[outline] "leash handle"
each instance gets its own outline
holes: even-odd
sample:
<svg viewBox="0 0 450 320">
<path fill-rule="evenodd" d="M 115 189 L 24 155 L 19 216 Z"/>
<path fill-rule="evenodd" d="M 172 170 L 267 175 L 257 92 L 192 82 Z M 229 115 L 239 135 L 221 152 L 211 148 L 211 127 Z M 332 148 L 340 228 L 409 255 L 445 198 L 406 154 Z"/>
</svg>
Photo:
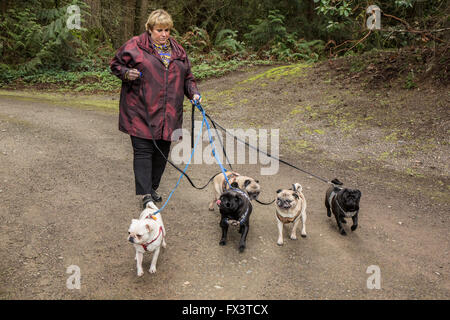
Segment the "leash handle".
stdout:
<svg viewBox="0 0 450 320">
<path fill-rule="evenodd" d="M 203 112 L 203 109 L 200 103 L 200 99 L 203 97 L 200 95 L 199 94 L 199 99 L 197 100 L 190 100 L 191 104 L 196 107 L 202 112 Z"/>
</svg>

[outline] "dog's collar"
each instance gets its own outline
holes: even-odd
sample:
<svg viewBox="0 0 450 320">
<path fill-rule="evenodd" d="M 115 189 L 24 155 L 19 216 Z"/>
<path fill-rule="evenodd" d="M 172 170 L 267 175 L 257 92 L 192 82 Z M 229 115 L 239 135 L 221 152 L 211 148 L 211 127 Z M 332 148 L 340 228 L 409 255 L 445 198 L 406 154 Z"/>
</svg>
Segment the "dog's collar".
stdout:
<svg viewBox="0 0 450 320">
<path fill-rule="evenodd" d="M 223 188 L 221 189 L 225 190 L 229 189 L 233 189 L 233 187 L 231 187 L 231 184 L 236 181 L 236 178 L 240 175 L 234 172 L 230 172 L 232 173 L 226 177 L 228 178 L 223 180 Z M 229 183 L 229 186 L 228 188 L 228 184 Z M 228 183 L 227 183 L 227 181 L 228 179 Z"/>
<path fill-rule="evenodd" d="M 156 221 L 157 219 L 158 218 L 154 215 L 157 213 L 151 213 L 147 215 L 144 219 L 148 219 L 150 218 Z"/>
<path fill-rule="evenodd" d="M 251 201 L 247 193 L 238 188 L 233 188 L 228 190 L 233 190 L 238 192 L 242 194 L 250 201 Z"/>
<path fill-rule="evenodd" d="M 146 244 L 141 244 L 141 245 L 145 251 L 147 251 L 147 247 L 159 238 L 159 236 L 163 233 L 163 229 L 162 226 L 160 226 L 158 234 L 154 239 L 149 242 L 145 243 Z"/>
<path fill-rule="evenodd" d="M 236 188 L 232 188 L 228 190 L 233 190 L 244 195 L 246 197 L 249 202 L 251 202 L 250 198 L 249 197 L 246 192 L 245 192 L 240 189 Z M 247 218 L 249 210 L 249 208 L 248 206 L 245 212 L 242 216 L 240 220 L 239 219 L 239 224 L 242 225 L 246 218 Z"/>
<path fill-rule="evenodd" d="M 352 211 L 345 211 L 340 205 L 337 199 L 336 200 L 335 202 L 339 208 L 344 214 L 346 217 L 350 217 L 354 215 L 355 215 L 358 210 Z M 332 209 L 333 211 L 332 206 L 332 201 L 337 195 L 338 194 L 334 191 L 331 192 L 329 200 L 330 204 L 331 211 Z"/>
<path fill-rule="evenodd" d="M 356 214 L 357 210 L 353 211 L 346 211 L 342 208 L 336 198 L 336 203 L 341 211 L 343 212 L 345 216 L 350 217 Z"/>
</svg>

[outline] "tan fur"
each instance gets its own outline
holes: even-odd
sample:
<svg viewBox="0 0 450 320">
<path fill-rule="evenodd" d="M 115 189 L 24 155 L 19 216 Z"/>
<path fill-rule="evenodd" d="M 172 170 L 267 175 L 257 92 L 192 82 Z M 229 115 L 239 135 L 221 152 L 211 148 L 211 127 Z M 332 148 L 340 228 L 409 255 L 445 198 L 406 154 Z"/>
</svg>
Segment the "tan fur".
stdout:
<svg viewBox="0 0 450 320">
<path fill-rule="evenodd" d="M 293 227 L 290 235 L 290 239 L 297 240 L 296 231 L 299 221 L 302 220 L 302 229 L 301 233 L 302 237 L 306 237 L 306 200 L 302 192 L 302 188 L 300 184 L 296 183 L 296 191 L 292 190 L 285 189 L 280 191 L 277 195 L 277 199 L 280 198 L 284 200 L 291 200 L 291 207 L 287 209 L 281 208 L 276 204 L 276 217 L 278 226 L 279 234 L 277 245 L 283 245 L 283 228 L 284 224 L 293 223 Z M 297 199 L 293 194 L 297 194 L 299 198 Z"/>
<path fill-rule="evenodd" d="M 249 195 L 254 192 L 260 192 L 260 185 L 253 178 L 246 176 L 240 175 L 239 173 L 230 171 L 226 173 L 227 177 L 230 183 L 237 182 L 239 189 L 245 191 Z M 219 173 L 213 180 L 212 199 L 209 205 L 209 210 L 213 211 L 217 201 L 222 193 L 229 188 L 228 184 L 227 184 L 223 174 Z M 250 180 L 251 182 L 246 188 L 244 186 L 246 180 Z"/>
</svg>

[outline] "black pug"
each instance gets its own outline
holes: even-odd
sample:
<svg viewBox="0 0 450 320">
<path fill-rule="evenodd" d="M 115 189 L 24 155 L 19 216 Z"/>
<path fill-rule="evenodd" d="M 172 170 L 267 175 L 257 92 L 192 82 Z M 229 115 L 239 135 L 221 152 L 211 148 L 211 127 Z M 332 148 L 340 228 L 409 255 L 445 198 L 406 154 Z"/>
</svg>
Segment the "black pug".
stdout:
<svg viewBox="0 0 450 320">
<path fill-rule="evenodd" d="M 227 233 L 229 225 L 235 226 L 239 226 L 239 233 L 241 233 L 241 238 L 239 244 L 239 251 L 243 252 L 246 246 L 246 240 L 249 229 L 249 218 L 252 211 L 252 206 L 249 198 L 247 194 L 238 188 L 236 181 L 230 185 L 234 188 L 227 190 L 221 194 L 219 199 L 217 202 L 221 215 L 220 226 L 222 229 L 222 237 L 219 243 L 222 246 L 226 244 Z"/>
<path fill-rule="evenodd" d="M 351 189 L 342 187 L 338 187 L 344 184 L 337 179 L 330 181 L 334 184 L 327 190 L 325 200 L 325 205 L 327 209 L 327 216 L 331 218 L 331 213 L 333 213 L 336 219 L 339 230 L 341 235 L 346 235 L 347 233 L 343 228 L 342 223 L 346 224 L 345 218 L 352 218 L 353 224 L 351 227 L 352 232 L 356 230 L 358 226 L 358 216 L 360 199 L 362 194 L 359 189 Z"/>
</svg>

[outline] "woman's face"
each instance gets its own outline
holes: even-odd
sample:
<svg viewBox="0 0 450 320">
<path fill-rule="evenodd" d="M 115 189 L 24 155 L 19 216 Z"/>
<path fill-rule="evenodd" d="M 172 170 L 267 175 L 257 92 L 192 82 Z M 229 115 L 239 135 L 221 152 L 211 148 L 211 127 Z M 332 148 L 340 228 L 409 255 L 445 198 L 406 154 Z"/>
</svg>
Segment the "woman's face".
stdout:
<svg viewBox="0 0 450 320">
<path fill-rule="evenodd" d="M 166 43 L 170 35 L 170 28 L 166 26 L 156 25 L 155 25 L 153 29 L 151 31 L 151 37 L 153 41 L 157 44 L 158 44 L 162 45 Z"/>
</svg>

